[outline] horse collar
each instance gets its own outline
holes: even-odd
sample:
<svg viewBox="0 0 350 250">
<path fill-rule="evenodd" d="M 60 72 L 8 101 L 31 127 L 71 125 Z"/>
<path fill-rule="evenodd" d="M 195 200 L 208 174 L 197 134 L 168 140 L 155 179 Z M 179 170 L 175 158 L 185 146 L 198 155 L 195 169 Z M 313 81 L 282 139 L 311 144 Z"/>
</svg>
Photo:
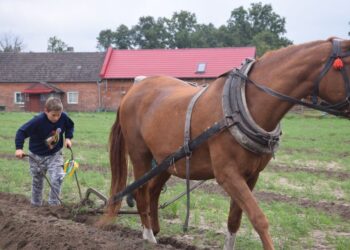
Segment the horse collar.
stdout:
<svg viewBox="0 0 350 250">
<path fill-rule="evenodd" d="M 222 102 L 223 112 L 230 132 L 239 144 L 251 152 L 259 154 L 272 154 L 277 151 L 279 144 L 279 140 L 281 133 L 280 123 L 273 131 L 269 132 L 260 127 L 253 119 L 251 116 L 247 106 L 245 92 L 246 81 L 234 74 L 229 74 L 224 86 L 222 98 Z M 243 74 L 247 75 L 255 61 L 251 59 L 247 59 L 240 70 Z"/>
</svg>

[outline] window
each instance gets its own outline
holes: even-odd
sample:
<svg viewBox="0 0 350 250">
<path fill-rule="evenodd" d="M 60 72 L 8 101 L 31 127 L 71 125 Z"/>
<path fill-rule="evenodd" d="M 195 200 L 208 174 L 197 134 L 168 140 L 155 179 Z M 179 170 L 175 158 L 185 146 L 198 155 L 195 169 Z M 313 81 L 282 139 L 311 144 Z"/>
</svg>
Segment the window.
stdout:
<svg viewBox="0 0 350 250">
<path fill-rule="evenodd" d="M 48 95 L 42 94 L 40 96 L 40 101 L 44 103 L 44 101 L 45 103 L 48 98 Z"/>
<path fill-rule="evenodd" d="M 51 93 L 47 94 L 41 94 L 40 97 L 40 101 L 44 103 L 45 103 L 48 98 L 52 97 L 56 97 L 60 99 L 61 99 L 61 96 L 59 94 L 55 93 Z"/>
<path fill-rule="evenodd" d="M 204 73 L 206 69 L 206 63 L 198 63 L 197 68 L 197 69 L 196 73 Z"/>
<path fill-rule="evenodd" d="M 14 103 L 17 104 L 24 104 L 25 98 L 25 97 L 24 93 L 19 92 L 15 92 L 14 95 Z"/>
<path fill-rule="evenodd" d="M 121 95 L 125 95 L 126 93 L 125 87 L 123 86 L 121 86 L 120 89 L 120 93 Z"/>
<path fill-rule="evenodd" d="M 78 104 L 79 93 L 77 92 L 67 92 L 67 103 L 70 104 Z"/>
</svg>

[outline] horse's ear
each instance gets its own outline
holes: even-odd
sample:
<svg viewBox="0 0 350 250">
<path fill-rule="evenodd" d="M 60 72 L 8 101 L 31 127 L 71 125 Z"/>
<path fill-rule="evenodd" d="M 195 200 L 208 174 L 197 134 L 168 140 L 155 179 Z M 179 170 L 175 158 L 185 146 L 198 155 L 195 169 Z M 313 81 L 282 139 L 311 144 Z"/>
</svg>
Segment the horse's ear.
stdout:
<svg viewBox="0 0 350 250">
<path fill-rule="evenodd" d="M 327 41 L 332 42 L 334 41 L 332 40 L 341 40 L 342 46 L 343 51 L 345 49 L 346 51 L 350 50 L 350 40 L 346 40 L 338 37 L 331 37 L 327 39 Z"/>
<path fill-rule="evenodd" d="M 344 40 L 338 37 L 332 36 L 333 37 L 329 37 L 327 40 L 327 41 L 332 42 L 334 41 L 332 40 Z"/>
</svg>

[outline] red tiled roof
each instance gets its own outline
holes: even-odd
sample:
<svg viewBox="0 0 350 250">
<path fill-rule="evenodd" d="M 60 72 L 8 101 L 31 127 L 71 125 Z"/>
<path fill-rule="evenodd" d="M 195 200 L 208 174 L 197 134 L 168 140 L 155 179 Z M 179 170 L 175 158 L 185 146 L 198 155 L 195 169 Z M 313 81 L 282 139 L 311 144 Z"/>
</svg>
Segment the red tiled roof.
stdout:
<svg viewBox="0 0 350 250">
<path fill-rule="evenodd" d="M 255 47 L 228 47 L 226 48 L 205 48 L 183 49 L 157 49 L 135 50 L 123 50 L 109 49 L 106 54 L 105 60 L 100 73 L 100 78 L 105 79 L 132 78 L 141 75 L 149 76 L 156 75 L 166 75 L 181 78 L 215 78 L 233 68 L 238 67 L 245 58 L 254 58 L 256 51 Z M 206 63 L 206 69 L 204 73 L 196 73 L 197 69 L 199 63 Z"/>
<path fill-rule="evenodd" d="M 54 92 L 59 93 L 63 92 L 63 91 L 46 83 L 35 83 L 23 91 L 22 92 L 22 93 L 33 94 L 39 94 L 50 93 Z"/>
</svg>

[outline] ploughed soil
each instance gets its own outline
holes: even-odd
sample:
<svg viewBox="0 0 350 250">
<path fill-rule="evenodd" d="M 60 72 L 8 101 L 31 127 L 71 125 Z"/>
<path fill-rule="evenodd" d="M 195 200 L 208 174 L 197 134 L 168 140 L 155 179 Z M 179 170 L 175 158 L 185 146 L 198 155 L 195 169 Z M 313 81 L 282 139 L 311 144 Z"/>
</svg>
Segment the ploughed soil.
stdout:
<svg viewBox="0 0 350 250">
<path fill-rule="evenodd" d="M 60 206 L 54 207 L 49 206 L 37 207 L 31 207 L 29 200 L 25 196 L 0 192 L 0 249 L 84 249 L 117 249 L 126 250 L 130 249 L 134 250 L 139 249 L 207 249 L 191 245 L 191 241 L 177 237 L 157 237 L 158 244 L 152 244 L 142 240 L 141 230 L 134 230 L 117 225 L 109 226 L 102 229 L 93 226 L 101 214 L 91 211 L 85 211 L 84 213 L 76 214 L 72 213 L 72 207 L 64 207 Z M 259 201 L 281 201 L 306 207 L 312 207 L 320 211 L 326 212 L 330 214 L 336 214 L 342 217 L 346 220 L 350 220 L 350 208 L 349 204 L 334 203 L 326 202 L 315 202 L 305 199 L 299 199 L 282 195 L 265 192 L 256 192 L 255 195 Z M 216 193 L 220 195 L 226 195 L 219 186 L 211 182 L 206 182 L 198 188 L 209 193 Z"/>
<path fill-rule="evenodd" d="M 50 206 L 32 207 L 29 200 L 25 197 L 21 195 L 5 193 L 0 193 L 0 249 L 60 249 L 79 249 L 83 250 L 94 249 L 118 249 L 122 250 L 151 249 L 197 249 L 197 248 L 169 237 L 158 238 L 158 244 L 154 244 L 146 242 L 142 239 L 141 231 L 137 231 L 115 225 L 106 227 L 102 229 L 92 225 L 97 221 L 98 215 L 92 212 L 73 216 L 70 208 L 60 206 L 54 207 Z"/>
</svg>

